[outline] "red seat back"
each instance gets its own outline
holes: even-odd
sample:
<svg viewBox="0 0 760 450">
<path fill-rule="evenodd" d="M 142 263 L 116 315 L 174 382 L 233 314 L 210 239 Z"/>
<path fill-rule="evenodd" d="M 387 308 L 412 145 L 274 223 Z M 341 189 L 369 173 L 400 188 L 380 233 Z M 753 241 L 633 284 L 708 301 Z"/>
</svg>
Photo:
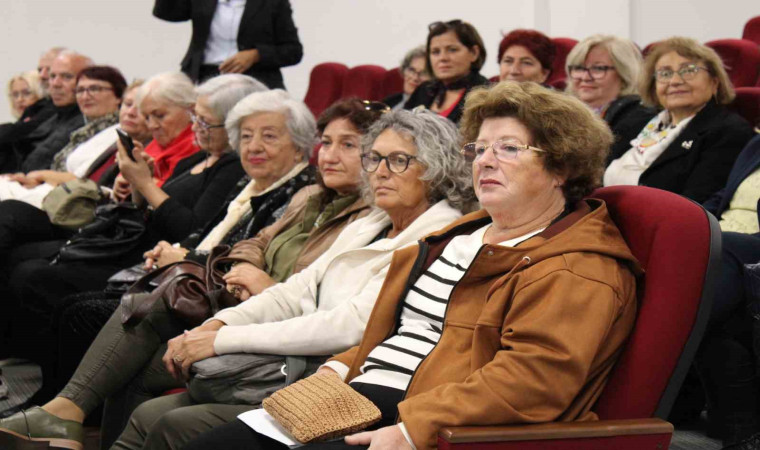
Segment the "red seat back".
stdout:
<svg viewBox="0 0 760 450">
<path fill-rule="evenodd" d="M 745 118 L 752 126 L 760 124 L 760 87 L 741 87 L 735 89 L 736 93 L 736 97 L 729 107 L 738 114 Z"/>
<path fill-rule="evenodd" d="M 749 40 L 754 42 L 758 45 L 760 45 L 760 16 L 757 16 L 750 19 L 745 25 L 743 30 L 742 39 Z"/>
<path fill-rule="evenodd" d="M 714 49 L 720 56 L 722 60 L 734 87 L 754 86 L 757 81 L 760 68 L 760 49 L 757 44 L 749 40 L 737 39 L 723 39 L 706 42 L 705 45 Z"/>
<path fill-rule="evenodd" d="M 639 282 L 639 307 L 636 324 L 627 344 L 609 380 L 594 409 L 602 419 L 666 417 L 689 367 L 706 325 L 712 300 L 712 289 L 720 255 L 720 232 L 716 220 L 699 205 L 685 198 L 669 192 L 640 186 L 615 186 L 596 190 L 591 196 L 605 201 L 612 217 L 632 251 L 646 272 Z"/>
<path fill-rule="evenodd" d="M 388 96 L 399 93 L 403 91 L 403 83 L 404 83 L 402 75 L 398 67 L 396 68 L 388 69 L 385 74 L 383 78 L 382 85 L 382 98 L 388 97 Z"/>
<path fill-rule="evenodd" d="M 97 183 L 102 175 L 115 164 L 116 152 L 114 152 L 110 157 L 99 166 L 92 171 L 87 177 L 91 180 Z"/>
<path fill-rule="evenodd" d="M 386 74 L 386 69 L 380 66 L 374 65 L 359 65 L 348 70 L 340 98 L 345 98 L 356 97 L 363 100 L 382 100 L 384 97 L 383 92 L 383 81 Z"/>
<path fill-rule="evenodd" d="M 558 80 L 562 80 L 566 79 L 565 66 L 567 56 L 572 49 L 578 42 L 577 40 L 570 38 L 551 38 L 556 47 L 556 56 L 553 65 L 552 72 L 546 82 L 546 84 L 553 85 L 552 83 Z"/>
<path fill-rule="evenodd" d="M 328 63 L 320 63 L 312 68 L 308 89 L 304 101 L 316 118 L 325 109 L 335 101 L 340 98 L 343 87 L 344 80 L 348 71 L 347 66 L 339 63 Z"/>
</svg>

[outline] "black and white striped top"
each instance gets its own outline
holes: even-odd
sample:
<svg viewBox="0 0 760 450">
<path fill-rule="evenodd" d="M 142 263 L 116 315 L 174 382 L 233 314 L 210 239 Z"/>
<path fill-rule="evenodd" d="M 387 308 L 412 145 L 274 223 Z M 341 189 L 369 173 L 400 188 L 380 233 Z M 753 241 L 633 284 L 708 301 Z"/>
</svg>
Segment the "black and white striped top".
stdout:
<svg viewBox="0 0 760 450">
<path fill-rule="evenodd" d="M 452 239 L 442 253 L 420 277 L 411 288 L 403 304 L 398 332 L 371 351 L 361 369 L 362 374 L 351 381 L 380 385 L 402 390 L 406 389 L 417 366 L 432 350 L 441 336 L 445 311 L 452 291 L 457 282 L 462 278 L 483 244 L 483 239 L 488 225 L 469 235 L 458 236 Z M 498 244 L 511 247 L 543 230 L 537 230 L 520 237 Z"/>
</svg>

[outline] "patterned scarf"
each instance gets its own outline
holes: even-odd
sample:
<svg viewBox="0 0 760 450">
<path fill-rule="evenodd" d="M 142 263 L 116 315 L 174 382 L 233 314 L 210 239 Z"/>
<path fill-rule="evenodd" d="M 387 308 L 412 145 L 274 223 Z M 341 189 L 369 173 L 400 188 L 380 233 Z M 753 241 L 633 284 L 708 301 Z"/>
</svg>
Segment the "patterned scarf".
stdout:
<svg viewBox="0 0 760 450">
<path fill-rule="evenodd" d="M 66 161 L 70 154 L 80 145 L 88 140 L 101 131 L 109 127 L 118 123 L 119 116 L 118 112 L 114 112 L 88 122 L 82 127 L 74 131 L 70 135 L 70 139 L 67 145 L 56 154 L 51 165 L 51 170 L 60 171 L 66 171 Z"/>
</svg>

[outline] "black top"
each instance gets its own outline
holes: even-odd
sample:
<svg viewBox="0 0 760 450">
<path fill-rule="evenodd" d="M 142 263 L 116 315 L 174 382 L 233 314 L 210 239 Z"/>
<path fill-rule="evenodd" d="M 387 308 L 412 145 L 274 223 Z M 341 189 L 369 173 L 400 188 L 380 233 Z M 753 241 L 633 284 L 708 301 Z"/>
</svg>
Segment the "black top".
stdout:
<svg viewBox="0 0 760 450">
<path fill-rule="evenodd" d="M 9 173 L 16 172 L 20 169 L 20 165 L 25 155 L 22 151 L 24 149 L 29 149 L 30 145 L 23 143 L 29 134 L 47 120 L 54 115 L 56 111 L 54 106 L 48 98 L 42 98 L 27 108 L 17 122 L 0 124 L 0 173 Z"/>
<path fill-rule="evenodd" d="M 696 114 L 677 137 L 639 178 L 640 185 L 658 188 L 682 195 L 700 203 L 704 202 L 714 193 L 725 186 L 728 175 L 739 153 L 753 135 L 752 128 L 746 120 L 712 100 Z"/>
<path fill-rule="evenodd" d="M 261 59 L 245 73 L 259 80 L 270 88 L 285 88 L 279 68 L 296 64 L 302 60 L 303 51 L 293 19 L 289 0 L 247 0 L 240 24 L 237 40 L 238 50 L 258 49 Z M 195 81 L 198 81 L 206 44 L 209 36 L 212 19 L 217 6 L 217 0 L 156 0 L 153 11 L 154 17 L 173 22 L 192 20 L 192 37 L 186 54 L 181 63 L 182 70 Z"/>
<path fill-rule="evenodd" d="M 49 169 L 55 155 L 69 142 L 71 133 L 85 125 L 84 118 L 79 109 L 78 104 L 74 104 L 61 107 L 55 107 L 56 113 L 28 134 L 23 143 L 16 146 L 22 154 L 27 154 L 21 166 L 21 170 L 26 173 L 35 170 L 44 170 Z"/>
<path fill-rule="evenodd" d="M 654 108 L 647 107 L 642 104 L 639 96 L 635 95 L 626 95 L 618 98 L 609 105 L 604 114 L 604 119 L 608 124 L 613 132 L 615 140 L 611 147 L 607 162 L 607 166 L 613 160 L 618 158 L 631 148 L 630 141 L 637 137 L 641 131 L 657 112 Z"/>
<path fill-rule="evenodd" d="M 412 109 L 421 105 L 429 109 L 437 97 L 445 88 L 442 82 L 435 80 L 430 80 L 420 84 L 407 101 L 404 106 L 405 109 Z M 471 72 L 463 81 L 465 92 L 447 118 L 456 124 L 458 124 L 463 112 L 463 108 L 466 95 L 472 88 L 483 85 L 488 85 L 490 81 L 476 72 Z"/>
<path fill-rule="evenodd" d="M 728 177 L 728 180 L 724 188 L 714 194 L 704 203 L 704 207 L 713 214 L 720 220 L 722 214 L 729 206 L 732 199 L 740 184 L 750 175 L 760 167 L 760 135 L 757 135 L 747 144 L 738 157 Z M 760 206 L 757 211 L 760 218 Z"/>
<path fill-rule="evenodd" d="M 200 151 L 178 162 L 171 176 L 162 188 L 170 197 L 161 204 L 150 216 L 149 229 L 153 236 L 153 241 L 166 240 L 170 242 L 178 242 L 187 237 L 191 232 L 204 225 L 215 215 L 231 191 L 245 174 L 241 165 L 238 154 L 231 152 L 224 154 L 214 165 L 198 174 L 191 174 L 191 169 L 207 157 L 207 152 Z"/>
</svg>

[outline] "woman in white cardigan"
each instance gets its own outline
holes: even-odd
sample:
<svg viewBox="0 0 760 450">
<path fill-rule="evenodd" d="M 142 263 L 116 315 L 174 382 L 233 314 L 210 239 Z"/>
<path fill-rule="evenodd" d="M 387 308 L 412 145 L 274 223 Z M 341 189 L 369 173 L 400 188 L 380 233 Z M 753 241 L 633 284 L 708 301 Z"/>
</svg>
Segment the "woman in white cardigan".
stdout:
<svg viewBox="0 0 760 450">
<path fill-rule="evenodd" d="M 429 112 L 398 111 L 386 114 L 372 126 L 362 142 L 362 165 L 365 171 L 366 197 L 376 206 L 369 215 L 348 225 L 329 249 L 308 268 L 235 307 L 221 312 L 204 324 L 171 340 L 164 358 L 168 371 L 179 378 L 187 378 L 189 368 L 194 362 L 219 354 L 242 352 L 323 357 L 358 344 L 390 263 L 393 252 L 444 226 L 462 215 L 460 211 L 473 197 L 468 169 L 458 154 L 459 134 L 452 123 Z M 161 448 L 169 443 L 177 448 L 203 431 L 235 419 L 238 414 L 254 407 L 250 405 L 194 405 L 187 393 L 156 398 L 141 405 L 134 413 L 125 431 L 112 448 Z M 124 387 L 136 374 L 122 374 L 118 369 L 130 352 L 144 351 L 149 342 L 157 348 L 159 339 L 123 339 L 113 350 L 111 367 L 90 378 L 85 390 L 98 397 L 105 397 Z M 48 422 L 65 425 L 75 429 L 76 417 L 59 417 L 52 411 L 42 411 Z M 229 287 L 245 288 L 246 279 L 228 279 Z M 70 440 L 76 434 L 68 432 Z"/>
</svg>

